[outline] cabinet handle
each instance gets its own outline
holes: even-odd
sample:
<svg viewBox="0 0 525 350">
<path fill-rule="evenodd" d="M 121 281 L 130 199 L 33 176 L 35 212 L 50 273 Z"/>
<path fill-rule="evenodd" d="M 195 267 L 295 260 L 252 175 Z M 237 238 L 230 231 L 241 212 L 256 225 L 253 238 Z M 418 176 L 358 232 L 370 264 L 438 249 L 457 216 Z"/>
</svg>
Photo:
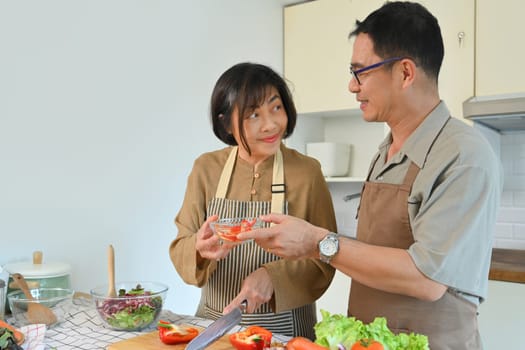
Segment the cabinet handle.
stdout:
<svg viewBox="0 0 525 350">
<path fill-rule="evenodd" d="M 358 198 L 361 196 L 361 192 L 357 193 L 351 194 L 345 196 L 344 198 L 343 196 L 343 200 L 346 201 L 344 202 L 349 201 L 353 199 Z"/>
<path fill-rule="evenodd" d="M 459 46 L 461 46 L 459 47 L 463 46 L 464 39 L 465 35 L 465 32 L 462 31 L 457 34 Z"/>
</svg>

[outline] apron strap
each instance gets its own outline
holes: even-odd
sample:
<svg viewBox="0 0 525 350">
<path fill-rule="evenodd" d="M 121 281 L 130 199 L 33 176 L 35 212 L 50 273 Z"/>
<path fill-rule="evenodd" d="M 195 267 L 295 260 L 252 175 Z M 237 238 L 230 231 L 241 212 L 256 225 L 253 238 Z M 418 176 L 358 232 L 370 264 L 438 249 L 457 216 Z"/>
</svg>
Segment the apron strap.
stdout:
<svg viewBox="0 0 525 350">
<path fill-rule="evenodd" d="M 226 162 L 220 177 L 216 193 L 216 198 L 225 198 L 229 184 L 230 179 L 236 159 L 238 148 L 237 146 L 233 146 L 228 158 Z"/>
<path fill-rule="evenodd" d="M 284 199 L 286 188 L 284 181 L 284 175 L 282 153 L 279 148 L 274 157 L 273 172 L 271 191 L 272 192 L 271 209 L 271 213 L 275 213 L 282 214 L 284 206 Z"/>
<path fill-rule="evenodd" d="M 282 153 L 279 148 L 274 157 L 272 181 L 271 192 L 272 192 L 271 207 L 271 212 L 282 214 L 284 211 L 285 195 L 286 187 L 284 181 L 284 170 Z M 216 198 L 226 198 L 226 195 L 234 165 L 237 157 L 238 147 L 234 146 L 232 149 L 226 162 L 220 177 L 216 193 Z"/>
</svg>

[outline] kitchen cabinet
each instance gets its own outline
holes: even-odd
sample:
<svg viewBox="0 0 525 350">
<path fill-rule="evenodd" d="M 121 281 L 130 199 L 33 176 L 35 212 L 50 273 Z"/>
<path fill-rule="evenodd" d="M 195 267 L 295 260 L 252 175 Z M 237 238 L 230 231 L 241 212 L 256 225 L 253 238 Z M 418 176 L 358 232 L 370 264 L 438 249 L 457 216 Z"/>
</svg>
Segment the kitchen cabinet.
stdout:
<svg viewBox="0 0 525 350">
<path fill-rule="evenodd" d="M 522 66 L 525 61 L 525 47 L 522 43 L 523 23 L 523 2 L 519 0 L 506 0 L 502 2 L 487 0 L 477 0 L 476 13 L 476 82 L 475 87 L 477 96 L 525 92 L 525 71 Z"/>
<path fill-rule="evenodd" d="M 362 0 L 358 1 L 340 0 L 318 0 L 284 8 L 284 74 L 291 84 L 295 102 L 300 113 L 322 112 L 355 108 L 359 108 L 355 99 L 348 91 L 348 84 L 350 77 L 349 69 L 352 50 L 352 46 L 348 36 L 354 25 L 356 19 L 362 19 L 373 9 L 381 5 L 384 0 Z"/>
<path fill-rule="evenodd" d="M 475 0 L 467 0 L 459 1 L 447 0 L 443 1 L 435 0 L 422 0 L 418 1 L 427 8 L 438 20 L 441 30 L 444 43 L 444 48 L 445 52 L 438 83 L 440 96 L 446 103 L 453 117 L 463 118 L 463 102 L 474 95 L 474 82 L 475 36 Z"/>
<path fill-rule="evenodd" d="M 362 181 L 367 171 L 370 160 L 388 131 L 387 125 L 363 122 L 360 110 L 354 95 L 347 90 L 350 78 L 349 69 L 352 52 L 352 40 L 348 40 L 348 35 L 353 28 L 356 19 L 364 19 L 369 13 L 383 4 L 384 0 L 317 0 L 284 8 L 284 74 L 290 85 L 299 115 L 296 131 L 288 141 L 290 146 L 304 152 L 306 143 L 326 141 L 348 143 L 352 145 L 350 168 L 347 177 L 326 179 L 330 181 Z M 445 44 L 445 56 L 439 79 L 440 95 L 449 107 L 453 116 L 462 117 L 462 102 L 473 95 L 474 83 L 474 0 L 454 1 L 422 0 L 421 3 L 434 13 L 440 23 Z"/>
</svg>

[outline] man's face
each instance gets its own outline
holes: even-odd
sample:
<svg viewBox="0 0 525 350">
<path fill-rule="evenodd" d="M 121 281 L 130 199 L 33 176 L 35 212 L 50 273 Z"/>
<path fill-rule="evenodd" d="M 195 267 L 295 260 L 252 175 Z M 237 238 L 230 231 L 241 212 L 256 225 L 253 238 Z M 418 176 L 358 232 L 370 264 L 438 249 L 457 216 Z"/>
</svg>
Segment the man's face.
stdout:
<svg viewBox="0 0 525 350">
<path fill-rule="evenodd" d="M 388 115 L 392 107 L 393 99 L 392 73 L 390 69 L 385 69 L 385 65 L 382 65 L 356 74 L 361 84 L 353 77 L 351 79 L 349 83 L 349 91 L 355 94 L 358 102 L 363 113 L 363 119 L 370 122 L 374 121 L 383 122 L 387 121 Z M 361 33 L 356 36 L 353 47 L 353 52 L 351 62 L 351 66 L 354 71 L 358 71 L 363 68 L 376 64 L 391 57 L 379 57 L 374 50 L 374 45 L 368 34 Z"/>
</svg>

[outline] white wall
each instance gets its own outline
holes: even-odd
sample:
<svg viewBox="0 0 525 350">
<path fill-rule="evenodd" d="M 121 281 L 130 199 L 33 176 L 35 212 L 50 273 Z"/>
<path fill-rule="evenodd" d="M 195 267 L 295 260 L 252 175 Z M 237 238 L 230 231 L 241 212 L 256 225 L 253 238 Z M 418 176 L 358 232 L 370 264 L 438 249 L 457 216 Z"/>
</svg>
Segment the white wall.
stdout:
<svg viewBox="0 0 525 350">
<path fill-rule="evenodd" d="M 75 289 L 84 291 L 106 282 L 107 246 L 112 243 L 115 247 L 117 280 L 157 280 L 169 284 L 168 307 L 179 314 L 193 314 L 198 301 L 199 291 L 183 283 L 172 266 L 168 254 L 168 245 L 177 233 L 173 220 L 182 202 L 187 176 L 194 160 L 200 153 L 223 146 L 212 134 L 208 114 L 209 99 L 214 82 L 225 69 L 238 62 L 248 60 L 267 64 L 282 72 L 282 2 L 275 0 L 221 0 L 161 1 L 157 0 L 27 1 L 0 1 L 0 229 L 1 242 L 0 265 L 29 259 L 33 250 L 44 250 L 44 261 L 60 261 L 72 264 L 72 284 Z"/>
</svg>

